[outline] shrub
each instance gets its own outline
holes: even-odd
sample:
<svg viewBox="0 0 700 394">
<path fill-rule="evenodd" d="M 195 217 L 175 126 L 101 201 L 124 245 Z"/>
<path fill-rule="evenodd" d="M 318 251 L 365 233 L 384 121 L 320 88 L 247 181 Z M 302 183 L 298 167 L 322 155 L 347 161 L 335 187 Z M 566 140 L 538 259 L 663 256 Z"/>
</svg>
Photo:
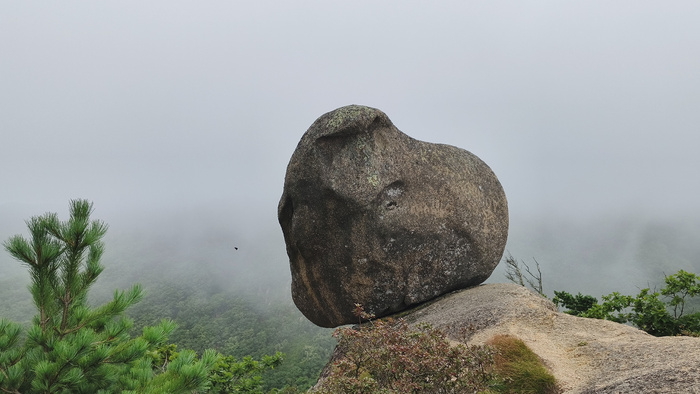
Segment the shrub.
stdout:
<svg viewBox="0 0 700 394">
<path fill-rule="evenodd" d="M 341 356 L 332 364 L 330 374 L 314 391 L 318 393 L 415 393 L 423 392 L 448 393 L 479 392 L 485 390 L 493 377 L 491 372 L 492 356 L 488 348 L 478 346 L 452 345 L 443 332 L 426 324 L 420 326 L 416 329 L 411 329 L 403 319 L 373 320 L 362 325 L 337 329 L 333 336 L 339 341 L 337 350 Z M 359 309 L 358 317 L 364 320 L 372 318 Z"/>
<path fill-rule="evenodd" d="M 554 291 L 555 296 L 553 302 L 558 305 L 560 304 L 569 309 L 564 312 L 575 316 L 579 316 L 589 310 L 598 303 L 597 298 L 589 295 L 582 295 L 580 292 L 575 296 L 563 291 Z"/>
<path fill-rule="evenodd" d="M 658 292 L 652 291 L 648 288 L 642 289 L 636 297 L 628 296 L 615 292 L 602 297 L 603 302 L 599 304 L 595 297 L 579 295 L 573 296 L 569 293 L 555 291 L 554 303 L 569 309 L 565 312 L 578 316 L 610 320 L 622 323 L 630 323 L 654 336 L 687 335 L 698 335 L 700 331 L 700 313 L 686 314 L 686 300 L 700 294 L 700 278 L 694 274 L 681 270 L 675 274 L 665 277 L 665 286 Z M 660 297 L 666 298 L 665 303 Z"/>
</svg>

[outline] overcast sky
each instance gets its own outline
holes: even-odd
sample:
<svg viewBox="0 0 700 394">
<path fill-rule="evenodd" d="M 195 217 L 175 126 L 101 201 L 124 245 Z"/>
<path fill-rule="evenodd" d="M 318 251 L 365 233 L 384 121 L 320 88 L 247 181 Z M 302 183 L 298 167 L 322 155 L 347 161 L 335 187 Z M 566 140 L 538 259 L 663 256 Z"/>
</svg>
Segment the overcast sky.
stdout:
<svg viewBox="0 0 700 394">
<path fill-rule="evenodd" d="M 661 216 L 696 216 L 700 200 L 700 2 L 600 1 L 258 1 L 2 1 L 0 5 L 0 207 L 19 203 L 64 212 L 71 198 L 88 198 L 107 222 L 115 213 L 137 209 L 186 209 L 204 206 L 232 208 L 241 212 L 241 226 L 276 227 L 276 210 L 287 164 L 301 136 L 317 117 L 342 105 L 361 104 L 382 109 L 400 130 L 419 140 L 451 144 L 469 150 L 489 164 L 503 184 L 512 216 L 553 214 L 576 217 L 640 211 Z"/>
</svg>

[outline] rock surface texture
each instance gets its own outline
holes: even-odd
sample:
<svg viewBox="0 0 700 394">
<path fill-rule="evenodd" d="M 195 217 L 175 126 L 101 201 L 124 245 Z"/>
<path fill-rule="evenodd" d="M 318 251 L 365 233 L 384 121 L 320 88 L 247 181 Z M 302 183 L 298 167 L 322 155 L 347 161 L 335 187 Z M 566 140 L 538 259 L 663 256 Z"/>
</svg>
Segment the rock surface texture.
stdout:
<svg viewBox="0 0 700 394">
<path fill-rule="evenodd" d="M 501 259 L 508 233 L 508 217 L 506 197 L 498 179 L 486 164 L 468 151 L 448 145 L 427 143 L 413 139 L 397 129 L 382 111 L 364 106 L 346 106 L 318 118 L 303 136 L 288 165 L 278 216 L 284 235 L 292 273 L 292 293 L 295 304 L 307 318 L 319 326 L 333 327 L 358 321 L 353 312 L 355 302 L 362 304 L 366 311 L 382 316 L 402 310 L 454 290 L 476 285 L 487 279 Z"/>
<path fill-rule="evenodd" d="M 510 284 L 488 284 L 464 290 L 447 295 L 426 306 L 410 312 L 404 317 L 409 323 L 428 323 L 447 332 L 455 340 L 461 327 L 474 327 L 473 333 L 467 340 L 467 344 L 483 344 L 495 335 L 507 334 L 520 338 L 537 354 L 541 357 L 558 381 L 563 392 L 592 394 L 619 393 L 700 393 L 700 338 L 684 337 L 655 337 L 635 328 L 609 321 L 577 317 L 558 312 L 552 303 L 521 286 Z"/>
</svg>

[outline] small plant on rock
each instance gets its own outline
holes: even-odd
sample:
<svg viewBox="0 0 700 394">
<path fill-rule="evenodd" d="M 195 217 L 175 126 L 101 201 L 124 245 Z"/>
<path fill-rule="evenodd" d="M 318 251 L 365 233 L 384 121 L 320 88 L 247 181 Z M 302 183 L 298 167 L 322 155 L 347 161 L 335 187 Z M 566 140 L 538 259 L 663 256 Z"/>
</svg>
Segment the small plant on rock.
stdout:
<svg viewBox="0 0 700 394">
<path fill-rule="evenodd" d="M 533 258 L 537 273 L 534 273 L 530 267 L 523 261 L 519 262 L 509 253 L 505 259 L 506 267 L 506 279 L 521 286 L 529 287 L 540 295 L 546 298 L 543 287 L 542 274 L 539 263 L 536 259 Z"/>
<path fill-rule="evenodd" d="M 553 394 L 559 392 L 554 376 L 545 368 L 540 359 L 522 340 L 508 335 L 497 335 L 487 343 L 494 348 L 495 371 L 499 379 L 492 386 L 492 392 L 507 393 Z"/>
</svg>

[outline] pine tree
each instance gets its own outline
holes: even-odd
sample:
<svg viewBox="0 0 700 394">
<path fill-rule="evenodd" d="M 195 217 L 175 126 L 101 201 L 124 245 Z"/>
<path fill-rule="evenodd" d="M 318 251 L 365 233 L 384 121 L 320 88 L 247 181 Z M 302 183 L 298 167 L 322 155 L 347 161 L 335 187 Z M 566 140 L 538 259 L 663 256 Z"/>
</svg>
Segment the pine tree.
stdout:
<svg viewBox="0 0 700 394">
<path fill-rule="evenodd" d="M 29 240 L 17 234 L 6 241 L 3 246 L 16 259 L 27 266 L 31 279 L 30 290 L 37 313 L 25 334 L 20 325 L 4 319 L 0 320 L 0 393 L 108 393 L 117 392 L 172 393 L 205 390 L 209 384 L 208 374 L 221 355 L 213 351 L 206 351 L 200 359 L 191 351 L 184 351 L 162 371 L 155 367 L 149 353 L 166 344 L 168 335 L 176 328 L 173 322 L 164 319 L 158 326 L 144 328 L 142 336 L 133 338 L 128 334 L 133 322 L 124 315 L 124 311 L 143 298 L 143 292 L 139 284 L 126 291 L 116 291 L 112 300 L 98 307 L 91 307 L 88 301 L 88 292 L 104 268 L 100 262 L 104 249 L 102 239 L 107 230 L 107 224 L 97 220 L 90 220 L 92 204 L 84 200 L 73 200 L 70 204 L 70 217 L 68 221 L 60 221 L 54 212 L 31 218 L 27 223 L 30 235 Z"/>
</svg>

